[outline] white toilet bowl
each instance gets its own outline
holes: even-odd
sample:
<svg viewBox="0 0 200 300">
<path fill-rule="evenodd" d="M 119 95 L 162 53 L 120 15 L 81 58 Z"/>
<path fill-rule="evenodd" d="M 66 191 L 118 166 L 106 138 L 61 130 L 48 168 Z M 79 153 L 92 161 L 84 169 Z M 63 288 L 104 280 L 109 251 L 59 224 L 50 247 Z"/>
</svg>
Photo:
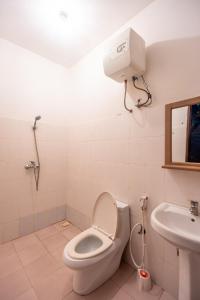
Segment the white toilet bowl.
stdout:
<svg viewBox="0 0 200 300">
<path fill-rule="evenodd" d="M 93 220 L 93 226 L 82 232 L 71 240 L 65 247 L 63 256 L 65 264 L 70 268 L 74 270 L 73 283 L 73 288 L 76 293 L 83 295 L 87 294 L 91 292 L 106 281 L 110 277 L 111 277 L 118 268 L 120 263 L 122 254 L 127 242 L 128 242 L 130 230 L 129 215 L 129 210 L 128 205 L 118 201 L 115 201 L 109 193 L 103 193 L 98 198 L 94 207 Z"/>
</svg>

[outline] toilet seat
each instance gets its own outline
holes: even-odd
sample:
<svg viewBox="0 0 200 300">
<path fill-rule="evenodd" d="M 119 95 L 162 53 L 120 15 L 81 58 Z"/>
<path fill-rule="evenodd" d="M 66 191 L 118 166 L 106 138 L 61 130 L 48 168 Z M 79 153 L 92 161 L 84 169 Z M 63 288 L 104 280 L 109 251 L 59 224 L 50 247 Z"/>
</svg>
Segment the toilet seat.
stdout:
<svg viewBox="0 0 200 300">
<path fill-rule="evenodd" d="M 66 249 L 68 255 L 72 258 L 81 260 L 93 257 L 98 255 L 102 253 L 112 246 L 114 240 L 116 235 L 118 222 L 118 211 L 116 202 L 112 195 L 104 191 L 97 199 L 93 211 L 92 223 L 92 227 L 84 231 L 75 237 L 67 244 Z"/>
<path fill-rule="evenodd" d="M 98 230 L 92 227 L 91 227 L 78 235 L 71 240 L 67 245 L 66 248 L 67 253 L 71 258 L 78 259 L 85 259 L 93 257 L 98 255 L 102 253 L 112 246 L 113 242 L 112 239 L 111 239 L 104 234 Z"/>
</svg>

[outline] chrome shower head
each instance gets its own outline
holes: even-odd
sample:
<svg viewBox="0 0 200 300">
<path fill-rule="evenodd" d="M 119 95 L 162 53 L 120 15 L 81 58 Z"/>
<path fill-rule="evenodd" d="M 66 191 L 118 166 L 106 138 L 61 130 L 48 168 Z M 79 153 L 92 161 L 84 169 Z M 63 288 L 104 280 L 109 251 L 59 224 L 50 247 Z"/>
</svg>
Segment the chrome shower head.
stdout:
<svg viewBox="0 0 200 300">
<path fill-rule="evenodd" d="M 41 119 L 41 116 L 39 115 L 35 117 L 34 125 L 33 126 L 33 130 L 36 130 L 36 122 Z"/>
</svg>

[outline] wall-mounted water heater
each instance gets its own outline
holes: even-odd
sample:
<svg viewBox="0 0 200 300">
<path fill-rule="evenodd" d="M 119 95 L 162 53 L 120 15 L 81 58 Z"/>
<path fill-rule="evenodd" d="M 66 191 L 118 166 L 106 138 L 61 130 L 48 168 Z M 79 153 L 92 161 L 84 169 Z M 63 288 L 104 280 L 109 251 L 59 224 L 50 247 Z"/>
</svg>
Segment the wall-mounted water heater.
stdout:
<svg viewBox="0 0 200 300">
<path fill-rule="evenodd" d="M 144 74 L 145 68 L 145 43 L 143 39 L 132 29 L 128 28 L 109 43 L 107 52 L 105 56 L 103 61 L 104 69 L 105 74 L 115 80 L 121 82 L 131 79 L 133 76 L 138 77 Z"/>
<path fill-rule="evenodd" d="M 149 106 L 152 102 L 152 96 L 148 88 L 148 86 L 143 76 L 145 69 L 145 41 L 131 28 L 129 28 L 110 41 L 103 63 L 105 76 L 106 75 L 115 80 L 120 82 L 124 82 L 125 87 L 124 100 L 124 108 L 132 114 L 133 110 L 128 108 L 126 104 L 127 86 L 127 82 L 130 80 L 135 88 L 145 93 L 147 97 L 147 100 L 137 99 L 137 103 L 135 106 L 138 108 L 145 107 Z M 144 87 L 137 86 L 136 83 L 140 78 Z"/>
</svg>

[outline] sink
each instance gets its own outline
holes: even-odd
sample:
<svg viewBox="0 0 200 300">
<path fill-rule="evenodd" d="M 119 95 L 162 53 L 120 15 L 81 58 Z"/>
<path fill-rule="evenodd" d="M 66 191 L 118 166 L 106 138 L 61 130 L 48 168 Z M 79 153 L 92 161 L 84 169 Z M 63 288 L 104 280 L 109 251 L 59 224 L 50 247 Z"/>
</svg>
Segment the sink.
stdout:
<svg viewBox="0 0 200 300">
<path fill-rule="evenodd" d="M 193 216 L 189 211 L 189 208 L 178 206 L 170 203 L 164 202 L 155 208 L 152 213 L 151 218 L 151 223 L 154 230 L 158 233 L 164 238 L 179 248 L 184 248 L 193 251 L 200 252 L 200 217 Z"/>
<path fill-rule="evenodd" d="M 161 236 L 166 240 L 176 246 L 179 250 L 179 300 L 200 300 L 200 286 L 199 282 L 200 272 L 200 216 L 194 216 L 190 213 L 189 208 L 190 207 L 186 208 L 166 202 L 164 202 L 159 205 L 152 211 L 151 218 L 151 224 L 154 230 Z"/>
</svg>

